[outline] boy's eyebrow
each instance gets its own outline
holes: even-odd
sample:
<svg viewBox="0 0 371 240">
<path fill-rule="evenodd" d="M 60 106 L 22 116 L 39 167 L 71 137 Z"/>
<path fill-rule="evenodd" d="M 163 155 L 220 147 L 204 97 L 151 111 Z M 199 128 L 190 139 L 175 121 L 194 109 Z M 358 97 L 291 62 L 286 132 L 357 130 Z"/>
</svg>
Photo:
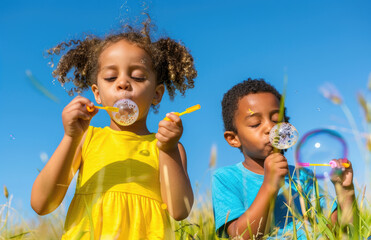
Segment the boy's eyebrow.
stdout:
<svg viewBox="0 0 371 240">
<path fill-rule="evenodd" d="M 272 115 L 276 113 L 279 113 L 280 109 L 274 109 L 276 110 L 272 110 L 270 113 L 270 115 Z"/>
<path fill-rule="evenodd" d="M 249 113 L 251 114 L 249 114 L 245 117 L 245 121 L 246 120 L 252 117 L 261 117 L 262 114 L 258 112 L 254 112 L 249 109 Z M 276 113 L 279 113 L 280 110 L 279 109 L 275 109 L 271 111 L 269 115 L 271 116 Z"/>
<path fill-rule="evenodd" d="M 245 121 L 246 120 L 253 117 L 260 117 L 261 115 L 261 113 L 257 112 L 250 112 L 249 110 L 249 114 L 245 117 Z"/>
</svg>

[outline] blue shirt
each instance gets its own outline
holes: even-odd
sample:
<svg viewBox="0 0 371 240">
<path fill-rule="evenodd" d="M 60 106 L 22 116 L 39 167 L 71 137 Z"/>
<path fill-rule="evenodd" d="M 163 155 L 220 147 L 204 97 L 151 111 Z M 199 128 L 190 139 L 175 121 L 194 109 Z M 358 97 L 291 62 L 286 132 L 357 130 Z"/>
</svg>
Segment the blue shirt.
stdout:
<svg viewBox="0 0 371 240">
<path fill-rule="evenodd" d="M 215 171 L 212 178 L 212 196 L 214 216 L 217 231 L 219 235 L 228 236 L 225 227 L 225 223 L 239 218 L 252 204 L 264 180 L 264 175 L 257 174 L 245 168 L 241 162 L 237 164 L 221 168 Z M 285 204 L 287 202 L 282 189 L 291 189 L 292 202 L 291 207 L 295 208 L 300 215 L 301 213 L 300 196 L 292 181 L 290 184 L 289 176 L 285 176 L 285 186 L 280 189 L 275 202 L 274 215 L 274 225 L 279 228 L 277 234 L 274 238 L 280 239 L 284 237 L 286 232 L 293 233 L 293 223 L 291 217 L 286 218 L 286 215 L 292 216 Z M 305 194 L 309 198 L 306 200 L 306 211 L 309 206 L 309 202 L 314 194 L 313 173 L 306 169 L 295 169 L 294 166 L 289 166 L 289 171 L 295 185 L 299 180 Z M 298 227 L 297 235 L 298 239 L 306 239 L 303 229 Z M 322 209 L 326 206 L 326 199 L 320 193 L 320 205 Z M 327 202 L 331 205 L 333 212 L 337 206 L 336 202 L 331 200 Z"/>
</svg>

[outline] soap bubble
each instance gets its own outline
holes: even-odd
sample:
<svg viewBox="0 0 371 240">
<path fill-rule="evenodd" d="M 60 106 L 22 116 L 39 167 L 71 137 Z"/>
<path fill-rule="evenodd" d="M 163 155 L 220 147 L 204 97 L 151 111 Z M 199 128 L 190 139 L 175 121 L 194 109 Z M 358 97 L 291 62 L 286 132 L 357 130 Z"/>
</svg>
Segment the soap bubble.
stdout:
<svg viewBox="0 0 371 240">
<path fill-rule="evenodd" d="M 346 158 L 348 153 L 348 149 L 345 141 L 340 134 L 333 130 L 327 129 L 317 129 L 311 131 L 307 133 L 301 138 L 296 147 L 295 152 L 295 159 L 298 164 L 308 163 L 315 164 L 329 164 L 331 160 L 336 159 L 342 158 L 342 159 Z M 321 179 L 326 178 L 332 175 L 333 171 L 333 167 L 321 166 L 309 166 L 308 168 L 314 171 L 317 178 Z"/>
<path fill-rule="evenodd" d="M 136 104 L 136 103 L 129 99 L 120 99 L 115 103 L 113 107 L 115 107 L 119 108 L 119 112 L 112 112 L 112 116 L 114 121 L 120 125 L 125 126 L 127 126 L 133 124 L 137 119 L 139 114 L 139 110 L 137 105 Z"/>
<path fill-rule="evenodd" d="M 289 123 L 282 122 L 275 125 L 270 131 L 269 135 L 269 139 L 273 147 L 277 148 L 278 149 L 286 149 L 292 146 L 297 142 L 299 134 L 295 127 Z"/>
</svg>

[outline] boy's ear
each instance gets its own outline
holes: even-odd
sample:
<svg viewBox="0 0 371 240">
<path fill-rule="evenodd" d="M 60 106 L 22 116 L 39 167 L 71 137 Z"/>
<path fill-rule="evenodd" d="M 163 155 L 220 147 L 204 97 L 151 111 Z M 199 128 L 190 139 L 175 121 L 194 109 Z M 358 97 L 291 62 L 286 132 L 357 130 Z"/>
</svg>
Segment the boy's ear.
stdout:
<svg viewBox="0 0 371 240">
<path fill-rule="evenodd" d="M 237 134 L 235 132 L 231 131 L 225 131 L 224 133 L 224 137 L 226 141 L 227 141 L 230 146 L 238 148 L 241 147 L 241 143 L 239 139 Z"/>
<path fill-rule="evenodd" d="M 93 84 L 91 87 L 91 89 L 94 95 L 95 99 L 98 104 L 101 104 L 102 101 L 101 100 L 98 87 L 96 84 Z"/>
<path fill-rule="evenodd" d="M 155 105 L 159 104 L 161 102 L 163 95 L 165 91 L 165 86 L 162 84 L 158 84 L 160 85 L 156 86 L 155 93 L 155 95 L 152 101 L 152 104 Z"/>
</svg>

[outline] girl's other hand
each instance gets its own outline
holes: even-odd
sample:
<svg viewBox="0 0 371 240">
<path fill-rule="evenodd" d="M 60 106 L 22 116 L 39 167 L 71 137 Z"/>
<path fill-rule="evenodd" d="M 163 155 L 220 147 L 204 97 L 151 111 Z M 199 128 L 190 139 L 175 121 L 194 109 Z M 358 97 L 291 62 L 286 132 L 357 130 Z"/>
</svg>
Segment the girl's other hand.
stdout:
<svg viewBox="0 0 371 240">
<path fill-rule="evenodd" d="M 347 159 L 335 159 L 333 160 L 336 164 L 336 166 L 333 170 L 333 174 L 331 176 L 331 180 L 333 184 L 339 183 L 344 189 L 353 187 L 353 171 L 351 162 Z M 348 163 L 350 167 L 346 168 L 341 164 L 344 163 Z"/>
<path fill-rule="evenodd" d="M 160 121 L 158 131 L 156 135 L 157 141 L 158 139 L 157 146 L 158 148 L 163 151 L 170 151 L 177 148 L 179 140 L 182 135 L 183 131 L 182 121 L 181 121 L 180 117 L 172 113 L 167 113 L 166 117 L 171 120 L 164 120 Z"/>
<path fill-rule="evenodd" d="M 91 107 L 95 105 L 88 99 L 80 96 L 77 96 L 65 107 L 62 113 L 62 120 L 65 132 L 65 135 L 72 137 L 72 138 L 81 137 L 87 129 L 90 123 L 91 118 L 98 112 L 98 109 L 94 108 L 96 109 L 92 112 L 90 114 L 87 110 L 86 105 Z"/>
<path fill-rule="evenodd" d="M 287 159 L 280 153 L 274 153 L 272 154 L 271 154 L 265 159 L 264 164 L 264 182 L 268 186 L 275 191 L 278 191 L 281 186 L 283 183 L 285 177 L 288 173 L 288 166 Z"/>
</svg>

